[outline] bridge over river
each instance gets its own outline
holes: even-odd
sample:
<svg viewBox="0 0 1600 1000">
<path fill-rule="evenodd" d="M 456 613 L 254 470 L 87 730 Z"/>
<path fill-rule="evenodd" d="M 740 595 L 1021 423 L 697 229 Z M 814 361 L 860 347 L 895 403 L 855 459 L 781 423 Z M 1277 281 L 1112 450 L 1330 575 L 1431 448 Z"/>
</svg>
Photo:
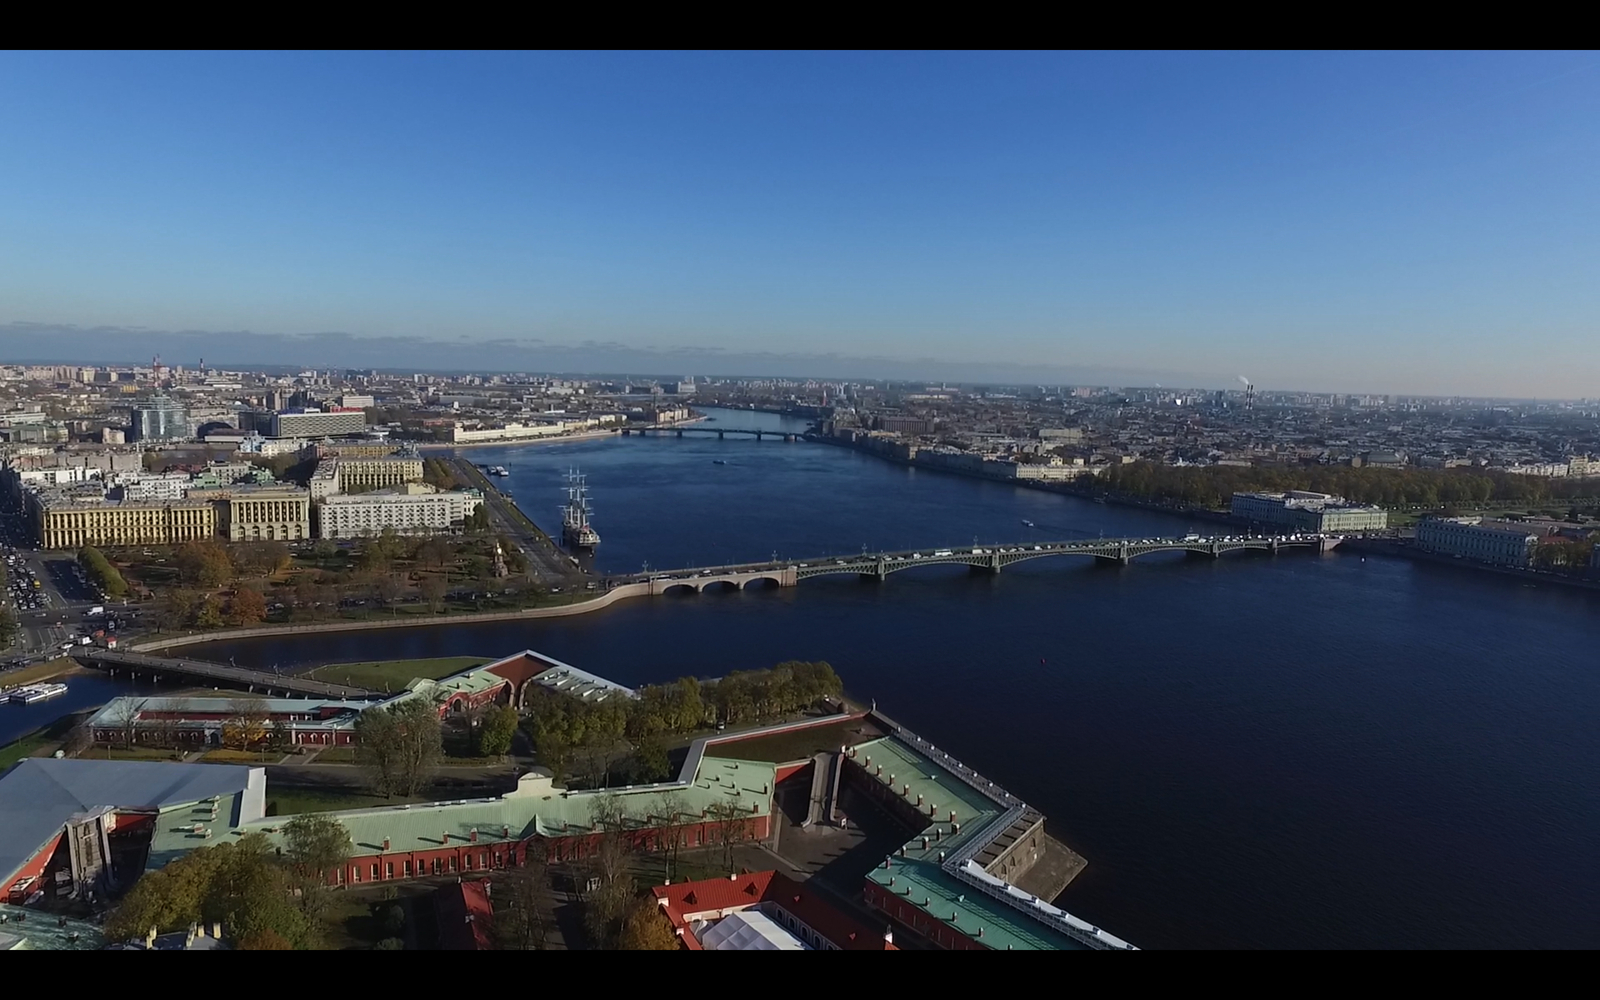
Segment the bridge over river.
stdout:
<svg viewBox="0 0 1600 1000">
<path fill-rule="evenodd" d="M 173 680 L 195 684 L 222 686 L 267 694 L 297 695 L 333 699 L 364 699 L 378 697 L 376 693 L 366 689 L 213 662 L 178 657 L 170 658 L 92 647 L 85 647 L 70 654 L 82 663 L 136 679 Z"/>
<path fill-rule="evenodd" d="M 931 565 L 964 565 L 981 572 L 999 573 L 1004 567 L 1028 560 L 1062 556 L 1079 556 L 1124 565 L 1139 557 L 1162 552 L 1184 552 L 1217 558 L 1229 553 L 1254 551 L 1275 554 L 1286 549 L 1304 549 L 1316 552 L 1331 551 L 1342 539 L 1337 536 L 1302 534 L 1266 536 L 1190 536 L 1171 538 L 1126 538 L 928 548 L 902 551 L 685 569 L 680 571 L 623 575 L 607 578 L 607 590 L 622 586 L 637 587 L 650 594 L 664 594 L 683 587 L 698 592 L 708 588 L 739 589 L 753 585 L 795 586 L 803 579 L 829 575 L 851 575 L 880 580 L 895 572 Z"/>
</svg>

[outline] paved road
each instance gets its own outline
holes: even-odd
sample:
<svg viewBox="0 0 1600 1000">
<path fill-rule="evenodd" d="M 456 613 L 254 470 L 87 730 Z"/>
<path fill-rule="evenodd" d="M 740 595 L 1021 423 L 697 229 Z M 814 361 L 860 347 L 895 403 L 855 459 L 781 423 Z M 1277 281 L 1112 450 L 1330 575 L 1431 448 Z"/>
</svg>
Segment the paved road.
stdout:
<svg viewBox="0 0 1600 1000">
<path fill-rule="evenodd" d="M 530 569 L 537 579 L 546 586 L 560 587 L 581 584 L 584 575 L 570 556 L 559 548 L 544 532 L 530 528 L 513 506 L 488 479 L 466 458 L 456 457 L 451 460 L 464 477 L 483 491 L 492 527 L 498 533 L 513 540 L 529 559 Z"/>
</svg>

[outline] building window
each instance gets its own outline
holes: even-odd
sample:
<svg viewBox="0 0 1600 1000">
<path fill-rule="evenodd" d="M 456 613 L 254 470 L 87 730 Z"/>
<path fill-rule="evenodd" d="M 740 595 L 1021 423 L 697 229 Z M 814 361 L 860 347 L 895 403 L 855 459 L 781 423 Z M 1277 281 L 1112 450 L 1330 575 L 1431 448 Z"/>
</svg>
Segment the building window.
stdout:
<svg viewBox="0 0 1600 1000">
<path fill-rule="evenodd" d="M 412 861 L 408 859 L 403 862 L 403 875 L 408 878 L 412 875 Z"/>
<path fill-rule="evenodd" d="M 380 867 L 378 863 L 373 863 L 371 867 L 371 877 L 374 882 L 380 879 Z"/>
<path fill-rule="evenodd" d="M 391 880 L 394 876 L 394 866 L 392 862 L 384 862 L 384 877 Z"/>
</svg>

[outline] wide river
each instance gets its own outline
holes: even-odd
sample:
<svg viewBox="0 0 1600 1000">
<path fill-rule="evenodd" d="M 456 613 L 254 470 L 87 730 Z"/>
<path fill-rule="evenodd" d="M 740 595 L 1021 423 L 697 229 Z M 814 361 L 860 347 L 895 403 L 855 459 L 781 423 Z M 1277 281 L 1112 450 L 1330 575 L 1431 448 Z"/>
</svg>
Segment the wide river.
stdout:
<svg viewBox="0 0 1600 1000">
<path fill-rule="evenodd" d="M 1600 595 L 1391 559 L 1300 553 L 1204 559 L 1153 556 L 1119 568 L 1074 558 L 1030 561 L 991 579 L 946 566 L 894 574 L 883 585 L 830 577 L 786 589 L 627 601 L 603 612 L 560 620 L 321 635 L 195 647 L 196 655 L 262 665 L 539 650 L 630 685 L 763 666 L 791 658 L 830 660 L 848 687 L 1038 806 L 1055 834 L 1090 861 L 1060 903 L 1143 947 L 1594 947 L 1600 929 Z M 557 525 L 566 470 L 581 467 L 592 489 L 602 571 L 627 571 L 912 547 L 1075 537 L 1183 534 L 1185 519 L 910 469 L 824 445 L 689 436 L 467 451 L 473 462 L 508 466 L 507 490 L 541 525 Z M 801 430 L 804 424 L 775 416 L 712 411 L 719 425 Z"/>
</svg>

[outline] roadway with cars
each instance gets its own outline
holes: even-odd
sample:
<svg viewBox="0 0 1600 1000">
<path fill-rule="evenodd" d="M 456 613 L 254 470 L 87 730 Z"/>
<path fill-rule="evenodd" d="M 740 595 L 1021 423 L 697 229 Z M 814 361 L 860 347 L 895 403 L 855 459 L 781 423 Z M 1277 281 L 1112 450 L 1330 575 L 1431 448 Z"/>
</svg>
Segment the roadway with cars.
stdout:
<svg viewBox="0 0 1600 1000">
<path fill-rule="evenodd" d="M 72 555 L 64 552 L 43 552 L 36 550 L 20 509 L 8 502 L 0 512 L 0 567 L 4 568 L 5 587 L 0 599 L 15 614 L 20 628 L 10 649 L 0 650 L 0 668 L 50 659 L 63 653 L 67 644 L 96 631 L 124 627 L 129 619 L 139 613 L 119 605 L 107 605 L 94 586 L 86 580 Z M 87 613 L 95 606 L 104 606 L 109 614 L 91 617 Z"/>
</svg>

